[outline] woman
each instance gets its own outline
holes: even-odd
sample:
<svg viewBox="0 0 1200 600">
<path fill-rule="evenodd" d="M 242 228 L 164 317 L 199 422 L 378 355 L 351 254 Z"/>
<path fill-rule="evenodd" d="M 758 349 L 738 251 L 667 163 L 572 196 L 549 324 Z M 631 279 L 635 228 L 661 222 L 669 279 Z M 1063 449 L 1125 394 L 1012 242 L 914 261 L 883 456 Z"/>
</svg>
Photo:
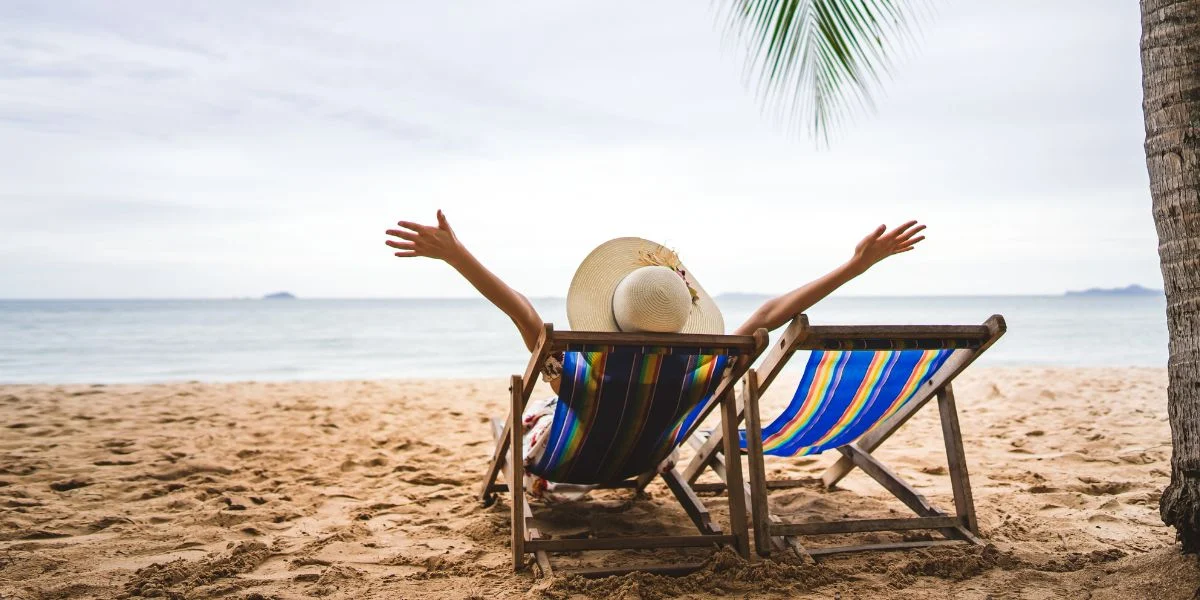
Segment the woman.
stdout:
<svg viewBox="0 0 1200 600">
<path fill-rule="evenodd" d="M 579 265 L 567 294 L 567 313 L 572 329 L 596 331 L 644 331 L 724 334 L 724 325 L 718 308 L 674 252 L 658 244 L 638 238 L 618 238 L 601 244 Z M 440 259 L 454 268 L 484 296 L 513 320 L 527 347 L 532 353 L 544 323 L 528 299 L 511 288 L 482 265 L 457 238 L 442 211 L 437 211 L 437 226 L 399 220 L 400 229 L 388 229 L 386 243 L 397 257 L 426 257 Z M 861 240 L 849 260 L 823 276 L 761 305 L 734 333 L 748 336 L 760 328 L 774 330 L 888 256 L 912 250 L 925 237 L 919 234 L 926 226 L 910 221 L 888 232 L 883 224 Z M 528 403 L 524 415 L 524 453 L 526 465 L 535 464 L 541 456 L 558 397 Z M 533 496 L 554 500 L 567 497 L 568 488 L 532 476 L 526 487 Z M 562 356 L 551 357 L 543 368 L 543 377 L 558 394 Z"/>
</svg>

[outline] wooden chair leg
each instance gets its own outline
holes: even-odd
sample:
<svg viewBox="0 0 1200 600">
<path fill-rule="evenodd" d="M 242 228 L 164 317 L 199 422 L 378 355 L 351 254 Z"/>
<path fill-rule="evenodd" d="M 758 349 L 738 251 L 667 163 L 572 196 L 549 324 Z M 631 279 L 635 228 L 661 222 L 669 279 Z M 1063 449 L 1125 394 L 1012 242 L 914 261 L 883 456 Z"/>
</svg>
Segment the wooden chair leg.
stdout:
<svg viewBox="0 0 1200 600">
<path fill-rule="evenodd" d="M 852 443 L 836 449 L 854 462 L 854 464 L 917 514 L 924 517 L 937 516 L 941 513 L 929 503 L 926 498 L 872 455 Z"/>
<path fill-rule="evenodd" d="M 696 452 L 693 458 L 685 468 L 682 473 L 689 484 L 694 484 L 706 467 L 710 466 L 716 454 L 723 450 L 724 438 L 724 431 L 719 427 L 711 433 Z M 744 418 L 744 406 L 735 398 L 735 407 L 734 430 L 736 433 Z"/>
<path fill-rule="evenodd" d="M 852 460 L 854 464 L 878 483 L 920 517 L 937 517 L 946 514 L 934 506 L 919 492 L 871 454 L 860 449 L 857 445 L 852 443 L 838 448 L 841 453 Z M 975 535 L 957 527 L 938 529 L 945 537 L 972 542 Z"/>
<path fill-rule="evenodd" d="M 940 417 L 947 456 L 956 512 L 961 525 L 973 534 L 978 536 L 978 527 L 966 460 L 957 414 L 954 396 L 951 385 L 947 384 L 937 394 Z"/>
<path fill-rule="evenodd" d="M 747 373 L 745 382 L 744 405 L 747 426 L 746 431 L 751 496 L 752 518 L 756 551 L 761 556 L 769 556 L 771 546 L 771 538 L 766 479 L 759 408 L 759 385 L 757 372 L 752 369 Z"/>
<path fill-rule="evenodd" d="M 500 473 L 502 472 L 509 446 L 510 438 L 509 432 L 511 420 L 511 415 L 503 422 L 501 431 L 496 438 L 492 457 L 479 494 L 480 500 L 485 507 L 491 505 L 495 500 L 494 486 Z"/>
<path fill-rule="evenodd" d="M 532 525 L 532 510 L 526 498 L 521 496 L 522 506 L 529 540 L 541 539 L 540 533 Z M 548 554 L 544 551 L 539 550 L 534 552 L 536 561 L 544 577 L 553 576 L 553 570 L 550 563 Z M 493 435 L 497 441 L 507 430 L 508 421 L 502 421 L 498 419 L 492 419 Z M 502 460 L 501 468 L 506 481 L 513 479 L 513 473 L 507 460 Z M 502 484 L 503 492 L 508 490 L 507 484 Z"/>
<path fill-rule="evenodd" d="M 731 532 L 735 537 L 736 551 L 744 558 L 749 558 L 748 530 L 746 519 L 746 508 L 740 456 L 740 448 L 738 432 L 738 414 L 734 391 L 730 389 L 721 400 L 723 437 L 725 455 L 729 458 L 726 465 L 726 478 L 731 528 Z"/>
<path fill-rule="evenodd" d="M 512 548 L 512 558 L 514 571 L 520 571 L 524 565 L 525 520 L 524 509 L 524 492 L 523 487 L 524 471 L 521 434 L 522 430 L 522 377 L 514 375 L 511 380 L 511 411 L 509 425 L 510 450 L 509 471 L 512 475 L 508 483 L 511 496 Z"/>
<path fill-rule="evenodd" d="M 698 529 L 702 534 L 721 534 L 721 529 L 717 523 L 713 522 L 707 509 L 691 487 L 682 477 L 676 469 L 672 468 L 662 473 L 663 479 Z"/>
</svg>

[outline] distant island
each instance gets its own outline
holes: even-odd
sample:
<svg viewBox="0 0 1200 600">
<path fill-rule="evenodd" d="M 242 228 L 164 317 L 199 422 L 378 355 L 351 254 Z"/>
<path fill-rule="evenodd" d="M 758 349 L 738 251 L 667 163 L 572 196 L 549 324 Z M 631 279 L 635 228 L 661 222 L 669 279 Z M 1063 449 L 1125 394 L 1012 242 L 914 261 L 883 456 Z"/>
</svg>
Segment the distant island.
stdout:
<svg viewBox="0 0 1200 600">
<path fill-rule="evenodd" d="M 1132 284 L 1122 288 L 1095 288 L 1079 291 L 1067 291 L 1065 296 L 1136 296 L 1159 295 L 1163 295 L 1163 290 L 1146 288 L 1136 284 Z"/>
<path fill-rule="evenodd" d="M 287 300 L 296 299 L 296 296 L 290 293 L 285 291 L 268 294 L 262 297 L 265 300 Z"/>
</svg>

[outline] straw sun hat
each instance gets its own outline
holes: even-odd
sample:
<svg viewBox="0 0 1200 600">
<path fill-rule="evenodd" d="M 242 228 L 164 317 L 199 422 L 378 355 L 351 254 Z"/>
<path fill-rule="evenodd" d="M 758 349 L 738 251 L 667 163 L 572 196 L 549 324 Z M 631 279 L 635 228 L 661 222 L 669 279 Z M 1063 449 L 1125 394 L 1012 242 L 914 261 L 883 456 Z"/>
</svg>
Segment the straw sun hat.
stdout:
<svg viewBox="0 0 1200 600">
<path fill-rule="evenodd" d="M 724 334 L 724 322 L 718 307 L 682 263 L 674 252 L 658 243 L 635 237 L 624 237 L 605 242 L 592 251 L 578 267 L 567 294 L 567 314 L 571 329 L 590 331 L 667 332 Z"/>
</svg>

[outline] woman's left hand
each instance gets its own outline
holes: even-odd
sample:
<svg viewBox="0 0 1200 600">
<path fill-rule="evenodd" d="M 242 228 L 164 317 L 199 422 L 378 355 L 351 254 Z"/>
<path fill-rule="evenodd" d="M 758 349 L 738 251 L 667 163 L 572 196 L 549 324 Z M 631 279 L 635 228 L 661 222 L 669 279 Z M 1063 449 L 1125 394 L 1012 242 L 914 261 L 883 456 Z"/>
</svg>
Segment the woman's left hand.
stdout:
<svg viewBox="0 0 1200 600">
<path fill-rule="evenodd" d="M 889 256 L 912 250 L 916 244 L 926 238 L 922 235 L 916 235 L 927 227 L 914 220 L 905 223 L 888 232 L 885 225 L 881 225 L 865 237 L 857 244 L 851 263 L 858 268 L 864 271 L 876 263 Z"/>
</svg>

